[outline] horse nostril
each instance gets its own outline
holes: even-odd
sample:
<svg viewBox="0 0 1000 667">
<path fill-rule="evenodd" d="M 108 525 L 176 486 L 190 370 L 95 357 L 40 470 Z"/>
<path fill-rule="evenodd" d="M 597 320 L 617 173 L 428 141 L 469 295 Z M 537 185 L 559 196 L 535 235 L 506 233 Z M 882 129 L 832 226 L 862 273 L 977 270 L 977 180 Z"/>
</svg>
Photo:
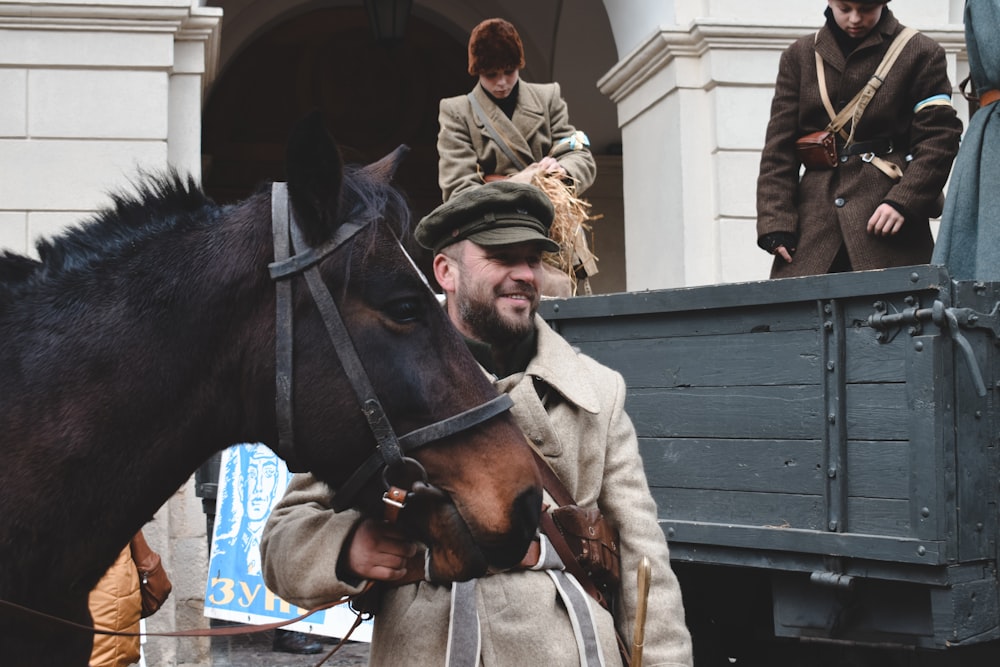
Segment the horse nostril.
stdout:
<svg viewBox="0 0 1000 667">
<path fill-rule="evenodd" d="M 481 552 L 491 567 L 502 570 L 516 566 L 522 559 L 537 531 L 541 509 L 542 495 L 539 489 L 530 489 L 521 493 L 515 498 L 511 508 L 510 527 L 505 535 L 496 535 L 486 544 L 480 544 Z"/>
<path fill-rule="evenodd" d="M 514 502 L 514 520 L 523 532 L 522 537 L 527 541 L 533 539 L 539 524 L 542 501 L 542 494 L 540 489 L 534 488 L 522 492 Z"/>
</svg>

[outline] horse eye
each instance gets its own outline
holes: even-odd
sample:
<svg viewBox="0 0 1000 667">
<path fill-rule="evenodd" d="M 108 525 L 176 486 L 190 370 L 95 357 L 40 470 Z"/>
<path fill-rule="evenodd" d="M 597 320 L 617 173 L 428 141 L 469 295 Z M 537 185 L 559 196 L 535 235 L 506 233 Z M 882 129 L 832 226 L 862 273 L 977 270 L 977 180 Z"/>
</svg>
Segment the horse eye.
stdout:
<svg viewBox="0 0 1000 667">
<path fill-rule="evenodd" d="M 423 305 L 418 299 L 412 298 L 403 298 L 388 303 L 385 307 L 385 311 L 387 315 L 397 322 L 402 323 L 412 322 L 420 317 L 423 311 Z"/>
</svg>

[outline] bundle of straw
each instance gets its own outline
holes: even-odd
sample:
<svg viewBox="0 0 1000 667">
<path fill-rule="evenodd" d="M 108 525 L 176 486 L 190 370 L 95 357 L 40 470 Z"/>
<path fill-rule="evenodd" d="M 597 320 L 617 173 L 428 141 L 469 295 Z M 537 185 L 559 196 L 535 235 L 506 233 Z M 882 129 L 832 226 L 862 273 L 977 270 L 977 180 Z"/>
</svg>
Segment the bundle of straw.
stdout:
<svg viewBox="0 0 1000 667">
<path fill-rule="evenodd" d="M 585 200 L 577 197 L 575 185 L 569 185 L 556 175 L 545 173 L 537 173 L 533 176 L 532 184 L 541 189 L 551 200 L 555 213 L 549 236 L 560 245 L 561 251 L 547 254 L 545 261 L 568 275 L 572 283 L 575 293 L 577 285 L 577 266 L 583 262 L 589 262 L 590 271 L 583 271 L 585 278 L 596 273 L 596 257 L 592 255 L 586 242 L 586 234 L 592 230 L 588 222 L 600 218 L 590 214 L 591 204 Z M 590 257 L 580 257 L 577 251 L 578 245 L 581 241 Z"/>
</svg>

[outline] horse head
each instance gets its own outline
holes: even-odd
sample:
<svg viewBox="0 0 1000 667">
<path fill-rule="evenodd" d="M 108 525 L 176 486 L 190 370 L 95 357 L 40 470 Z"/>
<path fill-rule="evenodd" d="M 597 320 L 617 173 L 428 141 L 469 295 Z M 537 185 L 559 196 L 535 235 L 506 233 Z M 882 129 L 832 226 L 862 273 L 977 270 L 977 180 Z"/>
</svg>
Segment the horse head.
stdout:
<svg viewBox="0 0 1000 667">
<path fill-rule="evenodd" d="M 429 547 L 429 572 L 435 580 L 460 580 L 482 575 L 490 568 L 509 568 L 521 560 L 536 530 L 541 504 L 540 482 L 528 443 L 500 399 L 401 243 L 410 221 L 405 197 L 389 183 L 405 151 L 403 147 L 368 167 L 343 166 L 337 147 L 315 115 L 301 122 L 294 132 L 288 148 L 287 191 L 293 221 L 289 263 L 272 265 L 272 274 L 290 285 L 294 325 L 288 366 L 290 378 L 283 377 L 279 351 L 277 382 L 288 381 L 292 417 L 284 429 L 295 444 L 275 448 L 292 466 L 307 469 L 333 489 L 335 508 L 356 507 L 367 513 L 381 515 L 387 486 L 403 488 L 410 501 L 400 514 L 400 527 Z M 337 333 L 330 319 L 342 321 L 343 335 Z"/>
</svg>

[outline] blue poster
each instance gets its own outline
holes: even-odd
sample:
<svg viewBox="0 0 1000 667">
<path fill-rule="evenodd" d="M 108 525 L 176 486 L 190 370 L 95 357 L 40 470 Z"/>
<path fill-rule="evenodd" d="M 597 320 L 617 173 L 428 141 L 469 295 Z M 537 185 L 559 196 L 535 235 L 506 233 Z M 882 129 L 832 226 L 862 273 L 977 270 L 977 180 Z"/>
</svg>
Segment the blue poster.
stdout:
<svg viewBox="0 0 1000 667">
<path fill-rule="evenodd" d="M 263 529 L 273 507 L 282 496 L 292 476 L 283 461 L 263 444 L 239 444 L 222 452 L 216 512 L 205 597 L 205 617 L 251 624 L 263 624 L 295 618 L 309 611 L 285 602 L 266 588 L 261 574 L 260 541 Z M 334 637 L 344 637 L 357 618 L 345 604 L 318 612 L 285 628 Z M 371 620 L 361 624 L 351 636 L 351 640 L 371 641 Z"/>
</svg>

